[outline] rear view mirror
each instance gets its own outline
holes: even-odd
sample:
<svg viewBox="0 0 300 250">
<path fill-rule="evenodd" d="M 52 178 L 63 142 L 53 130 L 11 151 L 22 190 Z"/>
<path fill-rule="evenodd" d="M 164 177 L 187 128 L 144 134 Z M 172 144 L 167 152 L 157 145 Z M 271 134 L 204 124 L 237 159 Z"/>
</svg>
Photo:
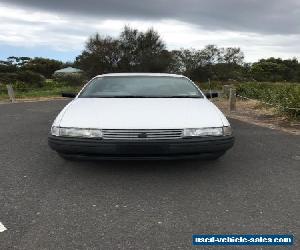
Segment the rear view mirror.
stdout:
<svg viewBox="0 0 300 250">
<path fill-rule="evenodd" d="M 205 95 L 208 99 L 213 98 L 219 97 L 218 96 L 218 92 L 213 92 L 209 93 L 211 92 L 206 92 Z"/>
<path fill-rule="evenodd" d="M 62 95 L 62 97 L 73 98 L 75 98 L 77 94 L 76 93 L 64 92 L 60 95 Z"/>
</svg>

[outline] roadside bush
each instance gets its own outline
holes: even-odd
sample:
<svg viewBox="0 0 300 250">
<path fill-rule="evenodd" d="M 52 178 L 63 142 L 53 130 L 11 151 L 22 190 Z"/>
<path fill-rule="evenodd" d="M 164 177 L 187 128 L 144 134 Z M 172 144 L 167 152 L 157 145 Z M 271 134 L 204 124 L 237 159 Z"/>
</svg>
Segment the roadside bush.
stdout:
<svg viewBox="0 0 300 250">
<path fill-rule="evenodd" d="M 53 79 L 47 79 L 43 85 L 43 89 L 51 89 L 64 87 L 66 86 L 64 82 L 59 82 Z"/>
<path fill-rule="evenodd" d="M 0 73 L 0 82 L 5 85 L 6 84 L 11 84 L 15 86 L 21 86 L 22 84 L 22 88 L 34 88 L 38 87 L 38 88 L 42 87 L 44 82 L 45 82 L 45 78 L 41 75 L 37 73 L 30 71 L 17 71 L 19 72 L 11 73 Z"/>
<path fill-rule="evenodd" d="M 0 83 L 4 84 L 2 85 L 8 84 L 12 84 L 18 80 L 18 74 L 16 73 L 0 73 Z"/>
<path fill-rule="evenodd" d="M 6 94 L 7 93 L 7 89 L 5 85 L 0 83 L 0 96 L 2 94 Z"/>
<path fill-rule="evenodd" d="M 299 118 L 300 114 L 300 109 L 296 110 L 290 108 L 300 108 L 300 84 L 285 83 L 281 84 L 277 83 L 278 84 L 272 83 L 242 83 L 237 85 L 237 94 L 246 97 L 260 100 L 269 103 L 273 105 L 281 112 L 294 117 Z"/>
<path fill-rule="evenodd" d="M 212 91 L 213 90 L 221 90 L 223 85 L 225 85 L 221 82 L 217 81 L 211 81 L 210 86 L 208 82 L 209 81 L 204 81 L 206 82 L 195 82 L 199 87 L 202 90 L 209 90 L 211 86 Z"/>
<path fill-rule="evenodd" d="M 54 80 L 58 82 L 59 83 L 69 86 L 79 86 L 83 85 L 86 81 L 86 77 L 82 74 L 57 74 L 55 75 L 54 76 Z"/>
<path fill-rule="evenodd" d="M 45 82 L 45 77 L 37 73 L 30 71 L 22 71 L 18 72 L 18 79 L 21 83 L 22 82 L 31 87 L 42 87 L 44 82 Z"/>
</svg>

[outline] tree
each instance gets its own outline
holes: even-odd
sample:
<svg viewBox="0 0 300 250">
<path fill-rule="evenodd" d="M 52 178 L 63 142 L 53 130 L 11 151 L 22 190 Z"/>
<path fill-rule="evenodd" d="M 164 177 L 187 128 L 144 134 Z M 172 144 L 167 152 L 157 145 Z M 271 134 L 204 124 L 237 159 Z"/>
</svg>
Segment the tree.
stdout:
<svg viewBox="0 0 300 250">
<path fill-rule="evenodd" d="M 0 61 L 0 73 L 13 73 L 17 71 L 18 69 L 16 65 L 11 64 L 7 61 Z"/>
<path fill-rule="evenodd" d="M 18 74 L 17 79 L 18 81 L 23 83 L 31 87 L 42 87 L 45 81 L 45 79 L 41 74 L 27 70 L 25 71 L 20 71 Z"/>
<path fill-rule="evenodd" d="M 242 66 L 243 62 L 244 56 L 240 49 L 241 48 L 219 48 L 214 45 L 208 45 L 201 50 L 189 49 L 182 49 L 179 51 L 172 51 L 172 53 L 175 63 L 172 68 L 175 73 L 176 71 L 184 74 L 196 81 L 207 81 L 208 78 L 213 79 L 225 81 L 231 79 L 242 79 L 244 71 Z"/>
<path fill-rule="evenodd" d="M 118 65 L 120 61 L 121 56 L 119 48 L 119 41 L 108 36 L 103 38 L 97 32 L 95 35 L 90 37 L 87 42 L 84 50 L 81 55 L 76 58 L 75 65 L 76 65 L 87 73 L 87 75 L 91 77 L 100 74 L 112 72 L 118 72 Z"/>
<path fill-rule="evenodd" d="M 140 72 L 164 72 L 167 70 L 170 60 L 169 52 L 167 51 L 164 42 L 160 38 L 159 34 L 152 29 L 150 29 L 145 32 L 140 32 L 137 38 L 137 48 L 136 52 L 137 56 L 137 66 L 133 67 L 135 71 Z"/>
<path fill-rule="evenodd" d="M 267 59 L 262 59 L 259 61 L 253 64 L 251 68 L 251 72 L 255 80 L 260 81 L 270 81 L 274 82 L 279 81 L 287 81 L 292 80 L 288 75 L 291 70 L 286 64 L 288 63 L 286 62 L 284 63 L 280 57 L 276 59 L 272 57 Z"/>
<path fill-rule="evenodd" d="M 31 60 L 31 58 L 29 57 L 19 57 L 11 56 L 7 58 L 7 60 L 8 64 L 13 65 L 17 66 L 15 67 L 20 67 L 27 63 L 27 62 Z"/>
<path fill-rule="evenodd" d="M 119 67 L 120 65 L 120 71 L 128 72 L 133 71 L 139 63 L 138 52 L 138 41 L 140 33 L 137 29 L 132 29 L 128 26 L 125 26 L 119 37 L 119 47 L 121 55 L 120 62 Z"/>
<path fill-rule="evenodd" d="M 226 48 L 221 50 L 221 61 L 222 61 L 228 64 L 234 64 L 241 65 L 243 62 L 244 58 L 244 54 L 241 50 L 240 48 L 230 47 Z"/>
<path fill-rule="evenodd" d="M 21 71 L 21 70 L 14 73 L 0 73 L 0 83 L 9 84 L 17 84 L 17 83 L 27 87 L 42 87 L 45 81 L 45 79 L 42 75 L 35 72 L 29 71 Z"/>
<path fill-rule="evenodd" d="M 54 72 L 55 71 L 61 68 L 63 64 L 62 62 L 57 60 L 44 58 L 38 57 L 35 58 L 30 60 L 23 64 L 21 68 L 22 70 L 26 70 L 38 73 L 42 75 L 47 78 L 51 78 Z"/>
<path fill-rule="evenodd" d="M 204 65 L 211 64 L 209 65 L 215 64 L 221 61 L 222 61 L 221 56 L 221 50 L 215 45 L 206 45 L 204 49 L 200 51 L 201 60 L 202 60 Z"/>
<path fill-rule="evenodd" d="M 163 72 L 167 71 L 172 60 L 171 54 L 166 50 L 164 42 L 160 38 L 159 34 L 152 29 L 150 29 L 145 32 L 140 32 L 136 29 L 132 29 L 127 26 L 125 26 L 119 37 L 114 39 L 108 36 L 104 38 L 97 34 L 89 38 L 87 42 L 84 50 L 81 55 L 76 58 L 75 64 L 86 72 L 89 76 L 93 76 L 99 74 L 113 72 Z"/>
</svg>

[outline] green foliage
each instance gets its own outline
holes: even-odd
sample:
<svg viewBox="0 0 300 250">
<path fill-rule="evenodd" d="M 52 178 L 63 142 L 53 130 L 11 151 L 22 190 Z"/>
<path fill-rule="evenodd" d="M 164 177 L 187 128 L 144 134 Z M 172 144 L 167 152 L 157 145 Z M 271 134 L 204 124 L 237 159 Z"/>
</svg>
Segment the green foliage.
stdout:
<svg viewBox="0 0 300 250">
<path fill-rule="evenodd" d="M 166 50 L 164 42 L 160 38 L 158 33 L 151 29 L 145 32 L 139 32 L 138 30 L 125 27 L 119 37 L 115 39 L 108 36 L 106 37 L 102 37 L 98 34 L 90 37 L 82 54 L 76 58 L 75 65 L 82 69 L 91 77 L 100 74 L 114 72 L 166 72 L 172 59 L 170 53 Z"/>
<path fill-rule="evenodd" d="M 17 71 L 18 70 L 17 66 L 8 64 L 6 61 L 0 61 L 0 73 L 13 73 Z"/>
<path fill-rule="evenodd" d="M 0 73 L 15 73 L 23 71 L 31 71 L 42 75 L 47 78 L 50 78 L 54 72 L 56 70 L 60 69 L 63 65 L 63 63 L 59 61 L 51 59 L 43 58 L 38 58 L 38 57 L 31 59 L 33 58 L 25 57 L 16 57 L 12 56 L 7 58 L 7 60 L 3 61 L 4 60 L 0 61 Z"/>
<path fill-rule="evenodd" d="M 29 57 L 19 57 L 11 56 L 7 58 L 7 62 L 11 65 L 14 65 L 19 67 L 24 65 L 25 64 L 32 59 Z"/>
<path fill-rule="evenodd" d="M 186 75 L 192 79 L 196 81 L 207 81 L 209 78 L 213 80 L 217 80 L 228 81 L 229 79 L 233 79 L 240 80 L 244 78 L 244 73 L 243 62 L 244 56 L 240 49 L 241 48 L 219 48 L 214 45 L 207 45 L 204 49 L 200 50 L 190 49 L 184 49 L 172 51 L 171 53 L 174 59 L 173 64 L 170 66 L 174 73 L 180 73 Z"/>
<path fill-rule="evenodd" d="M 70 86 L 82 86 L 87 80 L 87 78 L 82 74 L 72 73 L 74 74 L 58 74 L 54 76 L 54 80 L 61 84 L 67 85 Z"/>
<path fill-rule="evenodd" d="M 286 81 L 299 82 L 300 80 L 300 66 L 299 62 L 295 59 L 281 60 L 283 59 L 279 58 L 276 59 L 272 57 L 267 59 L 263 59 L 258 62 L 254 63 L 251 68 L 251 73 L 254 79 L 258 81 L 270 81 L 275 82 Z"/>
<path fill-rule="evenodd" d="M 209 90 L 211 88 L 213 90 L 222 90 L 222 88 L 224 84 L 221 83 L 223 82 L 217 81 L 210 81 L 210 85 L 208 81 L 200 81 L 202 82 L 197 82 L 195 83 L 199 86 L 201 90 Z"/>
<path fill-rule="evenodd" d="M 118 49 L 118 41 L 110 37 L 102 38 L 98 33 L 94 36 L 90 37 L 87 43 L 86 42 L 86 47 L 82 54 L 77 57 L 75 62 L 75 66 L 77 66 L 87 73 L 91 77 L 99 74 L 112 72 L 116 72 L 117 66 L 120 59 L 120 53 Z"/>
<path fill-rule="evenodd" d="M 300 114 L 300 109 L 296 110 L 291 108 L 300 108 L 300 84 L 284 83 L 279 84 L 269 83 L 255 83 L 252 82 L 248 83 L 237 84 L 237 94 L 246 97 L 261 100 L 265 102 L 269 103 L 273 105 L 280 111 L 291 116 L 299 118 Z"/>
<path fill-rule="evenodd" d="M 17 81 L 18 79 L 18 74 L 16 73 L 0 73 L 0 83 L 5 84 L 11 84 Z"/>
<path fill-rule="evenodd" d="M 71 92 L 78 93 L 82 86 L 68 86 L 62 83 L 54 81 L 55 80 L 46 80 L 42 87 L 38 88 L 34 88 L 30 87 L 26 84 L 19 82 L 17 82 L 13 84 L 13 88 L 15 92 L 16 98 L 23 98 L 42 97 L 60 97 L 62 92 Z M 8 99 L 7 90 L 6 86 L 4 84 L 0 84 L 0 100 L 3 99 Z"/>
<path fill-rule="evenodd" d="M 27 70 L 35 72 L 40 74 L 47 78 L 51 78 L 51 77 L 54 72 L 55 71 L 61 68 L 62 68 L 63 63 L 59 61 L 51 59 L 43 58 L 36 57 L 36 58 L 30 60 L 24 64 L 21 68 L 23 70 Z"/>
<path fill-rule="evenodd" d="M 299 117 L 299 110 L 293 110 L 288 108 L 299 107 L 300 99 L 300 85 L 287 83 L 291 82 L 300 82 L 300 64 L 295 58 L 286 60 L 275 58 L 262 59 L 252 64 L 244 62 L 244 55 L 240 48 L 233 47 L 221 48 L 214 45 L 208 45 L 201 49 L 184 49 L 168 51 L 164 42 L 156 31 L 150 29 L 144 32 L 125 26 L 119 37 L 113 38 L 108 36 L 104 37 L 98 34 L 91 36 L 87 42 L 84 50 L 76 59 L 75 63 L 63 63 L 59 61 L 45 58 L 10 57 L 0 63 L 0 95 L 7 95 L 5 84 L 12 84 L 18 96 L 58 96 L 63 89 L 79 89 L 87 80 L 86 76 L 91 77 L 99 74 L 115 72 L 165 72 L 181 74 L 185 75 L 197 82 L 202 89 L 209 89 L 208 79 L 210 79 L 212 89 L 220 89 L 223 84 L 242 82 L 251 82 L 249 83 L 238 84 L 237 90 L 239 94 L 247 97 L 261 100 L 276 105 L 278 110 L 292 116 Z M 86 74 L 70 74 L 53 76 L 54 71 L 67 66 L 75 66 L 83 70 Z M 253 81 L 260 81 L 273 82 L 261 84 Z M 45 80 L 45 78 L 53 78 L 53 80 Z M 283 82 L 280 85 L 274 82 Z"/>
<path fill-rule="evenodd" d="M 18 81 L 25 83 L 30 86 L 35 87 L 42 87 L 44 82 L 45 82 L 45 77 L 38 73 L 32 71 L 26 70 L 27 71 L 22 71 L 18 72 Z"/>
<path fill-rule="evenodd" d="M 43 83 L 45 82 L 45 78 L 41 75 L 37 73 L 30 71 L 18 71 L 15 73 L 0 73 L 0 82 L 4 84 L 11 84 L 22 83 L 28 87 L 42 87 Z"/>
</svg>

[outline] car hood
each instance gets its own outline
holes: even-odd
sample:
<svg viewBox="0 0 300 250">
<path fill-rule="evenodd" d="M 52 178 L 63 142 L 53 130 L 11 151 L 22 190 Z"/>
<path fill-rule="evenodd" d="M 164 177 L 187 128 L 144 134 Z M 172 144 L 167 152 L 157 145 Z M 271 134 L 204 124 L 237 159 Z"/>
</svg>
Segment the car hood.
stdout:
<svg viewBox="0 0 300 250">
<path fill-rule="evenodd" d="M 64 109 L 60 115 L 60 119 L 56 121 L 56 125 L 63 127 L 76 127 L 91 128 L 114 129 L 164 129 L 210 127 L 222 127 L 227 120 L 222 114 L 211 102 L 204 98 L 76 98 Z"/>
</svg>

